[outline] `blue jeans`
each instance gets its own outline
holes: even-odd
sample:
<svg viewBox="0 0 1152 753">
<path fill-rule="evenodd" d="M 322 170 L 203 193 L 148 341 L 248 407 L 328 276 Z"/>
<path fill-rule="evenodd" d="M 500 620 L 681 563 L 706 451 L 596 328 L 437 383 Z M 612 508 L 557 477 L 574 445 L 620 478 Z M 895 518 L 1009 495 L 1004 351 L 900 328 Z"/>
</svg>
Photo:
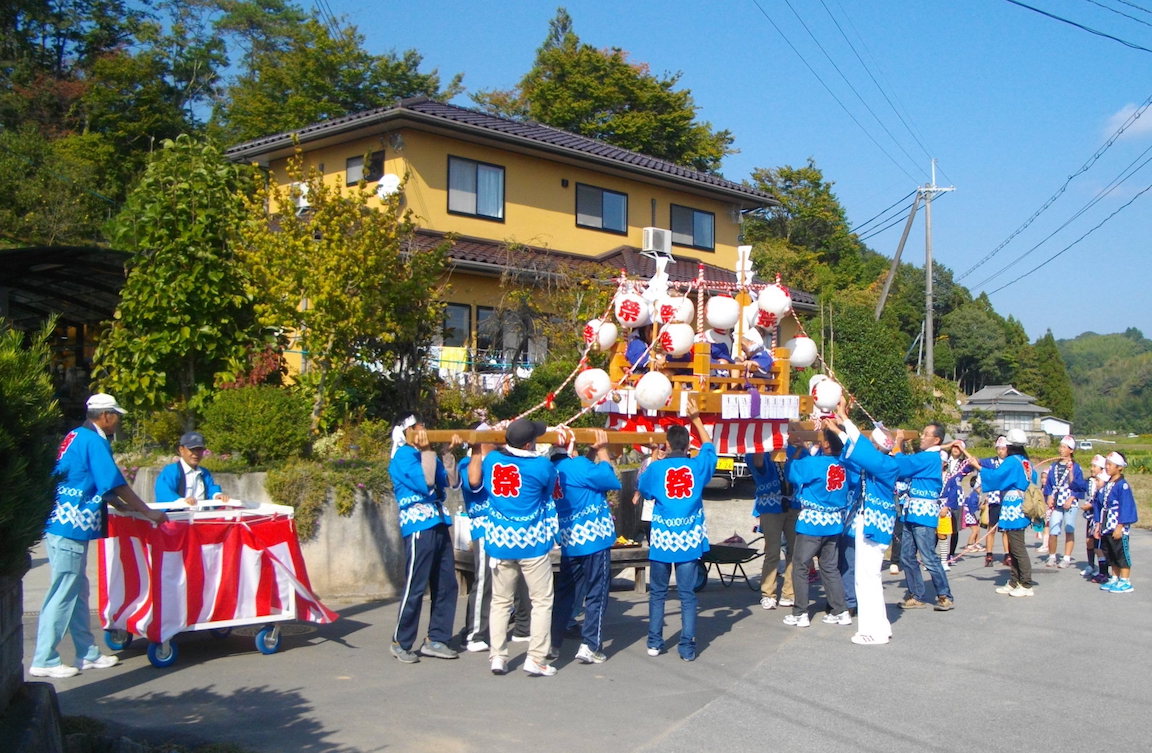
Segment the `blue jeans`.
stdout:
<svg viewBox="0 0 1152 753">
<path fill-rule="evenodd" d="M 77 660 L 95 660 L 101 655 L 89 625 L 90 617 L 88 603 L 90 587 L 86 572 L 88 541 L 72 539 L 53 534 L 46 534 L 44 539 L 51 572 L 51 580 L 38 620 L 37 640 L 32 662 L 34 667 L 53 667 L 61 664 L 61 658 L 56 649 L 66 632 L 71 633 Z"/>
<path fill-rule="evenodd" d="M 562 556 L 555 587 L 555 598 L 552 616 L 551 645 L 557 649 L 562 645 L 565 631 L 579 605 L 583 604 L 585 614 L 581 628 L 582 642 L 595 652 L 602 649 L 602 627 L 603 615 L 610 589 L 610 563 L 611 549 L 607 548 L 597 552 L 580 556 Z"/>
<path fill-rule="evenodd" d="M 952 598 L 947 578 L 936 551 L 937 535 L 937 528 L 905 521 L 903 540 L 901 551 L 901 566 L 905 573 L 908 593 L 915 599 L 923 602 L 925 592 L 924 581 L 916 555 L 928 570 L 937 595 Z"/>
<path fill-rule="evenodd" d="M 697 611 L 697 600 L 694 589 L 699 571 L 699 560 L 692 560 L 687 562 L 673 563 L 650 561 L 649 566 L 650 585 L 649 596 L 649 631 L 647 641 L 647 648 L 664 649 L 663 632 L 665 605 L 672 569 L 675 568 L 677 589 L 681 605 L 681 615 L 682 625 L 679 646 L 679 655 L 695 657 L 695 630 Z"/>
</svg>

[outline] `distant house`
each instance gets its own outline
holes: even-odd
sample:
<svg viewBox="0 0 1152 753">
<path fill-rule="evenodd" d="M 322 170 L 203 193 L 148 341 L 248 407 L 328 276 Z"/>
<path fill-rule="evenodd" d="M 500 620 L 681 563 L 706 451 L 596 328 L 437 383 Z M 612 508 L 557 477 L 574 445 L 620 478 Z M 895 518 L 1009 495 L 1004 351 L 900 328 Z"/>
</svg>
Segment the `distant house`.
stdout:
<svg viewBox="0 0 1152 753">
<path fill-rule="evenodd" d="M 971 416 L 977 412 L 988 413 L 991 422 L 999 434 L 1003 434 L 1012 429 L 1022 429 L 1028 436 L 1030 441 L 1047 443 L 1050 432 L 1044 429 L 1043 420 L 1058 421 L 1070 429 L 1070 423 L 1049 415 L 1049 409 L 1036 404 L 1036 398 L 1021 392 L 1010 385 L 992 385 L 983 388 L 970 396 L 967 402 L 960 406 L 961 416 L 960 433 L 965 435 L 971 431 Z"/>
<path fill-rule="evenodd" d="M 1050 436 L 1058 438 L 1062 438 L 1072 433 L 1072 422 L 1052 416 L 1044 416 L 1040 420 L 1042 430 Z"/>
</svg>

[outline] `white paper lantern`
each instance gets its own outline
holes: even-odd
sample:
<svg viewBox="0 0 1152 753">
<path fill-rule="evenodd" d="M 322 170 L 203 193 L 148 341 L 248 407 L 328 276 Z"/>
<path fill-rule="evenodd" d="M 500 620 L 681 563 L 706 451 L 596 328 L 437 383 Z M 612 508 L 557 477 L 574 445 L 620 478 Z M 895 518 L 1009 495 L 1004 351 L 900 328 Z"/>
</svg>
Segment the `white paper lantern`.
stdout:
<svg viewBox="0 0 1152 753">
<path fill-rule="evenodd" d="M 705 318 L 709 328 L 729 330 L 735 327 L 741 314 L 740 305 L 733 297 L 717 295 L 707 301 L 705 309 Z"/>
<path fill-rule="evenodd" d="M 786 347 L 790 353 L 790 364 L 796 368 L 806 368 L 812 365 L 816 361 L 818 353 L 816 345 L 812 339 L 805 336 L 799 336 L 786 342 Z"/>
<path fill-rule="evenodd" d="M 695 308 L 691 299 L 687 297 L 662 297 L 654 303 L 654 320 L 661 325 L 674 322 L 691 324 L 695 316 Z"/>
<path fill-rule="evenodd" d="M 586 405 L 596 402 L 608 394 L 612 385 L 610 376 L 602 369 L 588 369 L 578 374 L 574 381 L 574 388 L 582 403 Z"/>
<path fill-rule="evenodd" d="M 659 346 L 668 354 L 678 356 L 688 353 L 692 348 L 694 340 L 694 332 L 689 324 L 673 322 L 665 325 L 661 330 L 658 336 Z"/>
<path fill-rule="evenodd" d="M 615 323 L 598 319 L 591 319 L 583 328 L 583 339 L 586 344 L 595 342 L 600 350 L 605 352 L 611 349 L 618 337 L 618 328 Z"/>
<path fill-rule="evenodd" d="M 816 388 L 819 383 L 824 381 L 829 378 L 826 374 L 819 373 L 812 376 L 809 381 L 808 388 L 809 394 L 814 397 Z"/>
<path fill-rule="evenodd" d="M 652 371 L 645 374 L 638 382 L 635 389 L 636 400 L 640 407 L 649 410 L 654 410 L 664 407 L 672 395 L 672 384 L 667 376 L 659 372 Z"/>
<path fill-rule="evenodd" d="M 748 328 L 757 327 L 761 327 L 767 329 L 775 328 L 780 321 L 776 315 L 761 309 L 756 304 L 751 304 L 744 308 L 745 323 Z"/>
<path fill-rule="evenodd" d="M 814 391 L 814 402 L 816 407 L 824 411 L 834 411 L 837 407 L 843 395 L 843 389 L 838 383 L 830 379 L 825 379 L 816 385 Z"/>
<path fill-rule="evenodd" d="M 617 296 L 614 302 L 614 311 L 616 319 L 626 328 L 636 328 L 648 325 L 651 321 L 651 306 L 642 296 L 630 293 Z"/>
<path fill-rule="evenodd" d="M 789 293 L 781 285 L 770 285 L 759 292 L 757 300 L 758 307 L 765 312 L 773 314 L 779 319 L 789 312 L 793 306 Z"/>
</svg>

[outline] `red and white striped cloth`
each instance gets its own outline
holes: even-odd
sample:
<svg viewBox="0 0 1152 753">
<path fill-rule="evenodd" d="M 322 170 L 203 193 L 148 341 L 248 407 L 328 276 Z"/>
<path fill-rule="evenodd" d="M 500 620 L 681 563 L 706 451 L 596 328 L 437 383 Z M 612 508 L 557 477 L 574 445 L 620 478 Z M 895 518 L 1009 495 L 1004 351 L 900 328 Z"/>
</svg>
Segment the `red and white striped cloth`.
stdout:
<svg viewBox="0 0 1152 753">
<path fill-rule="evenodd" d="M 788 420 L 755 419 L 725 420 L 702 416 L 703 422 L 710 432 L 719 454 L 737 454 L 767 452 L 784 449 L 787 445 L 789 424 Z M 606 429 L 622 431 L 645 431 L 660 428 L 666 431 L 669 426 L 677 424 L 689 426 L 693 434 L 694 443 L 699 443 L 699 439 L 686 418 L 664 414 L 657 417 L 651 417 L 642 415 L 628 416 L 617 414 L 609 414 Z"/>
<path fill-rule="evenodd" d="M 333 622 L 339 615 L 325 607 L 311 590 L 292 519 L 279 515 L 257 519 L 176 521 L 157 527 L 147 521 L 113 514 L 109 518 L 109 537 L 101 540 L 99 551 L 99 610 L 104 630 L 121 629 L 155 642 L 164 642 L 183 631 L 231 621 L 235 624 L 258 623 L 263 618 L 290 619 L 294 610 L 296 619 L 322 623 Z"/>
</svg>

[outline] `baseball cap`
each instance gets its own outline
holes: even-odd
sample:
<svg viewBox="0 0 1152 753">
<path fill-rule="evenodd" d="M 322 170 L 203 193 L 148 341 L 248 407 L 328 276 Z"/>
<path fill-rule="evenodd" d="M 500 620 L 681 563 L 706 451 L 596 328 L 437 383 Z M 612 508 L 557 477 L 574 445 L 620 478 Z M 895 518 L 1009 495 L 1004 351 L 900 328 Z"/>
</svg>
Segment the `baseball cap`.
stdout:
<svg viewBox="0 0 1152 753">
<path fill-rule="evenodd" d="M 544 423 L 527 419 L 517 419 L 510 423 L 505 431 L 506 444 L 519 448 L 523 447 L 547 432 L 547 427 Z"/>
<path fill-rule="evenodd" d="M 190 449 L 205 448 L 206 444 L 203 436 L 200 432 L 193 431 L 185 433 L 181 436 L 179 445 Z"/>
<path fill-rule="evenodd" d="M 122 414 L 127 413 L 117 402 L 113 396 L 105 393 L 95 393 L 87 401 L 86 406 L 89 411 L 113 411 Z"/>
</svg>

